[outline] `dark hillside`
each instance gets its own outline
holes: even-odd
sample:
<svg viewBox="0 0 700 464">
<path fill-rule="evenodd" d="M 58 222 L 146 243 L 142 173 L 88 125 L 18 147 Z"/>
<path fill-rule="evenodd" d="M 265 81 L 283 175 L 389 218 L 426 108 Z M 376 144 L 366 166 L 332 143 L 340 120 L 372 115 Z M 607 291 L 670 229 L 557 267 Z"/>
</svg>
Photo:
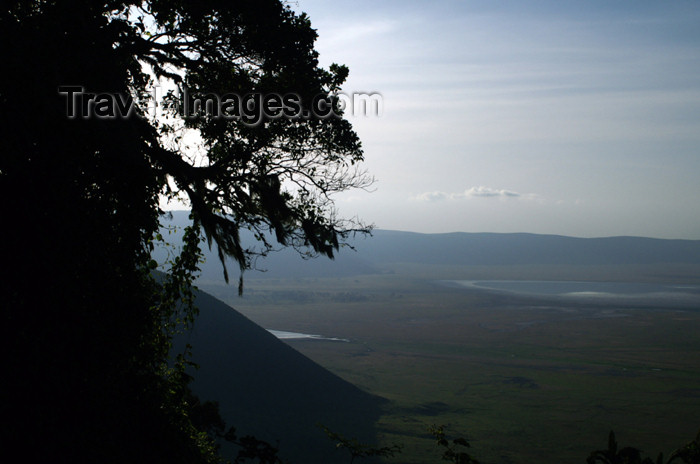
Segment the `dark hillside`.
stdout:
<svg viewBox="0 0 700 464">
<path fill-rule="evenodd" d="M 192 332 L 177 339 L 176 348 L 181 349 L 187 343 L 193 344 L 193 360 L 201 366 L 195 374 L 193 389 L 203 400 L 215 400 L 219 402 L 222 415 L 229 426 L 235 426 L 240 435 L 250 434 L 274 444 L 279 440 L 281 455 L 292 463 L 302 464 L 348 462 L 344 450 L 337 450 L 316 424 L 322 424 L 349 437 L 357 437 L 364 442 L 373 442 L 373 426 L 379 415 L 379 408 L 383 400 L 368 394 L 324 369 L 249 320 L 233 309 L 206 293 L 200 292 L 196 298 L 200 313 Z"/>
</svg>

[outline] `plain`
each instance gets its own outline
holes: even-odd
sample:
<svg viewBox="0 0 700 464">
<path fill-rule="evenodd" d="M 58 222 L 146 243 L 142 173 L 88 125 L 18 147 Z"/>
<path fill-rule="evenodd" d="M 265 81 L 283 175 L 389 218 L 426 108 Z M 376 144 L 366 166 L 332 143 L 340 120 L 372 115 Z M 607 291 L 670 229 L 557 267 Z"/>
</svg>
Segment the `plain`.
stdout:
<svg viewBox="0 0 700 464">
<path fill-rule="evenodd" d="M 380 445 L 403 444 L 403 452 L 391 462 L 406 464 L 436 462 L 440 457 L 427 430 L 430 424 L 447 425 L 448 435 L 468 437 L 474 456 L 486 463 L 582 463 L 592 450 L 605 447 L 608 430 L 615 430 L 621 444 L 635 446 L 655 457 L 660 450 L 666 454 L 689 441 L 700 426 L 700 306 L 690 303 L 662 305 L 603 301 L 577 301 L 450 287 L 442 279 L 537 279 L 659 282 L 698 285 L 697 271 L 688 266 L 456 266 L 395 264 L 383 268 L 380 274 L 322 278 L 256 279 L 250 274 L 243 298 L 238 298 L 233 287 L 202 281 L 199 287 L 225 301 L 264 328 L 301 332 L 345 339 L 350 341 L 287 340 L 288 344 L 341 377 L 371 393 L 391 400 L 377 424 Z"/>
</svg>

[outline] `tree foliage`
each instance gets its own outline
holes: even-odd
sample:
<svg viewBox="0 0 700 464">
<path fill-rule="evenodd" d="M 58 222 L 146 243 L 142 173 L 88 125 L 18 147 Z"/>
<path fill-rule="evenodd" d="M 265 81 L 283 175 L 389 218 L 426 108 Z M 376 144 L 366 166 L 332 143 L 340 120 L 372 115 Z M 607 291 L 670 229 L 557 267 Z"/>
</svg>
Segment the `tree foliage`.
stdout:
<svg viewBox="0 0 700 464">
<path fill-rule="evenodd" d="M 687 464 L 700 464 L 700 431 L 694 440 L 682 447 L 672 453 L 666 462 L 663 458 L 663 453 L 659 453 L 655 461 L 649 457 L 644 457 L 640 449 L 632 447 L 625 447 L 619 448 L 614 432 L 610 431 L 608 439 L 608 449 L 592 451 L 587 460 L 587 464 L 665 464 L 669 464 L 677 462 Z"/>
<path fill-rule="evenodd" d="M 700 431 L 699 429 L 695 439 L 685 445 L 672 453 L 669 458 L 668 464 L 676 462 L 681 462 L 685 464 L 700 464 Z"/>
<path fill-rule="evenodd" d="M 192 95 L 207 93 L 298 93 L 305 111 L 317 95 L 332 96 L 348 74 L 344 66 L 319 67 L 313 46 L 316 35 L 305 15 L 295 13 L 278 0 L 155 0 L 139 2 L 68 0 L 9 1 L 0 9 L 0 29 L 4 69 L 0 83 L 2 153 L 0 159 L 0 196 L 5 204 L 0 240 L 5 277 L 2 281 L 2 342 L 6 363 L 3 407 L 5 452 L 19 452 L 27 462 L 212 462 L 218 460 L 211 437 L 191 420 L 193 411 L 183 367 L 186 360 L 168 361 L 172 331 L 194 318 L 192 281 L 197 271 L 202 237 L 224 257 L 232 257 L 244 271 L 255 257 L 279 245 L 297 247 L 305 253 L 332 256 L 350 232 L 368 228 L 339 218 L 333 208 L 333 193 L 368 185 L 371 180 L 356 167 L 362 160 L 361 144 L 347 121 L 339 117 L 283 117 L 250 124 L 244 120 L 215 118 L 201 112 L 188 118 L 171 108 L 160 119 L 149 115 L 145 96 L 157 82 L 173 91 L 167 101 L 181 104 L 185 89 Z M 182 251 L 162 278 L 154 279 L 150 254 L 162 214 L 159 205 L 162 197 L 186 199 L 193 210 Z M 61 86 L 76 86 L 87 92 L 117 96 L 136 108 L 124 117 L 67 117 L 69 99 L 58 91 Z M 256 249 L 245 249 L 238 233 L 249 228 L 260 242 Z M 101 110 L 86 97 L 84 109 Z"/>
</svg>

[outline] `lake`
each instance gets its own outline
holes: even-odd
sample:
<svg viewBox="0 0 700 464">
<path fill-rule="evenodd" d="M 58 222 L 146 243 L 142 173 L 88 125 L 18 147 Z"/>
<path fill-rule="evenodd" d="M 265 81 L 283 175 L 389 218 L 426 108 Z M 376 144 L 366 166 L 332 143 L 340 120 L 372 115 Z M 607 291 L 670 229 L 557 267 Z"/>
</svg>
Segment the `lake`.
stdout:
<svg viewBox="0 0 700 464">
<path fill-rule="evenodd" d="M 451 286 L 532 296 L 560 297 L 569 299 L 608 300 L 613 299 L 618 301 L 659 303 L 660 302 L 670 302 L 684 304 L 700 304 L 700 286 L 692 285 L 659 284 L 647 283 L 623 282 L 554 281 L 527 281 L 505 280 L 455 280 L 443 282 Z"/>
<path fill-rule="evenodd" d="M 325 337 L 321 335 L 309 334 L 286 331 L 275 330 L 271 329 L 266 330 L 281 340 L 297 340 L 301 339 L 318 340 L 335 341 L 350 342 L 346 339 L 337 338 L 333 337 Z"/>
</svg>

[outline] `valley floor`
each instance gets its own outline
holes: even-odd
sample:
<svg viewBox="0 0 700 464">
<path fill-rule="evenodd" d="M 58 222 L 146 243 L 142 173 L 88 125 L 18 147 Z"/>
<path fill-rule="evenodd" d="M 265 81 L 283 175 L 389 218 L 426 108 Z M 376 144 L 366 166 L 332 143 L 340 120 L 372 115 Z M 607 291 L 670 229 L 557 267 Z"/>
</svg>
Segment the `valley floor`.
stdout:
<svg viewBox="0 0 700 464">
<path fill-rule="evenodd" d="M 660 450 L 666 454 L 694 438 L 700 426 L 700 307 L 691 301 L 666 307 L 625 302 L 595 301 L 584 302 L 446 286 L 420 275 L 407 273 L 327 279 L 248 280 L 244 298 L 234 296 L 235 288 L 204 284 L 200 287 L 222 299 L 265 328 L 318 335 L 344 340 L 286 339 L 290 345 L 328 369 L 369 392 L 391 400 L 377 426 L 379 443 L 384 446 L 396 443 L 404 445 L 403 452 L 391 462 L 410 464 L 439 462 L 440 455 L 427 431 L 429 424 L 446 425 L 448 436 L 466 436 L 472 445 L 472 454 L 484 464 L 583 463 L 590 451 L 606 447 L 608 431 L 615 430 L 621 446 L 634 446 L 655 457 Z"/>
</svg>

